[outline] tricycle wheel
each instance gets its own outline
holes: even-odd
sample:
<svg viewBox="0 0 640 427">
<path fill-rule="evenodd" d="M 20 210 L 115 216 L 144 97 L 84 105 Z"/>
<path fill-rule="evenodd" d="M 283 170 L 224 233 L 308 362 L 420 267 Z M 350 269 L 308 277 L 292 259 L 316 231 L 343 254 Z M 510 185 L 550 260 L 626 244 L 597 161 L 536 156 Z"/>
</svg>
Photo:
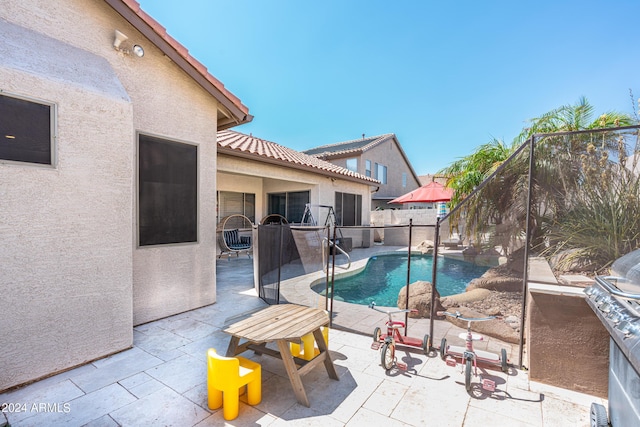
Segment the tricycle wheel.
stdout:
<svg viewBox="0 0 640 427">
<path fill-rule="evenodd" d="M 609 425 L 608 420 L 606 409 L 601 405 L 596 403 L 592 403 L 590 409 L 590 427 L 606 427 Z"/>
<path fill-rule="evenodd" d="M 375 342 L 379 341 L 381 334 L 381 329 L 378 327 L 377 326 L 374 330 L 373 335 L 373 341 Z"/>
<path fill-rule="evenodd" d="M 472 359 L 467 359 L 465 365 L 465 386 L 467 391 L 471 391 L 471 375 L 473 367 Z"/>
<path fill-rule="evenodd" d="M 431 346 L 430 339 L 430 338 L 428 334 L 425 334 L 423 341 L 423 345 L 422 348 L 424 352 L 425 355 L 428 355 L 430 350 L 430 344 Z"/>
<path fill-rule="evenodd" d="M 502 348 L 504 349 L 501 349 L 501 366 L 502 372 L 508 372 L 507 357 L 506 349 Z"/>
<path fill-rule="evenodd" d="M 440 356 L 442 360 L 446 360 L 445 359 L 447 355 L 447 342 L 446 338 L 442 338 L 440 347 L 439 352 Z"/>
<path fill-rule="evenodd" d="M 381 364 L 385 370 L 389 370 L 393 367 L 394 359 L 395 347 L 393 343 L 384 343 L 381 349 Z"/>
</svg>

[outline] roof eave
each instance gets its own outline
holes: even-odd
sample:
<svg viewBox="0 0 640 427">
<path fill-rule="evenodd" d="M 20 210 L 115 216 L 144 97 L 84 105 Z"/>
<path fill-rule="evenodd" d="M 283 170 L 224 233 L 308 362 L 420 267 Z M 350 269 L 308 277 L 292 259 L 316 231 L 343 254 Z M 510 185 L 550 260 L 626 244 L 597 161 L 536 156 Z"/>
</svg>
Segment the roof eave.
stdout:
<svg viewBox="0 0 640 427">
<path fill-rule="evenodd" d="M 166 55 L 218 101 L 221 105 L 223 113 L 228 117 L 224 120 L 219 120 L 218 130 L 226 129 L 231 127 L 250 122 L 253 118 L 239 100 L 232 99 L 233 95 L 225 93 L 210 80 L 206 77 L 208 73 L 206 67 L 190 56 L 190 60 L 185 57 L 150 25 L 140 14 L 147 14 L 140 9 L 138 2 L 126 0 L 105 0 L 110 6 L 139 31 Z M 188 54 L 185 48 L 185 56 Z M 137 6 L 137 11 L 133 8 Z"/>
<path fill-rule="evenodd" d="M 361 149 L 356 149 L 348 151 L 337 152 L 333 153 L 320 153 L 313 156 L 323 159 L 330 159 L 347 158 L 351 157 L 355 155 L 362 155 L 364 152 L 364 150 L 360 148 Z"/>
<path fill-rule="evenodd" d="M 220 154 L 225 154 L 234 157 L 243 158 L 253 160 L 258 162 L 271 164 L 280 166 L 284 166 L 288 168 L 314 173 L 324 176 L 372 186 L 380 185 L 380 181 L 370 181 L 347 175 L 340 174 L 335 172 L 317 168 L 312 168 L 307 166 L 289 162 L 282 160 L 264 156 L 254 153 L 249 153 L 232 149 L 227 147 L 222 147 L 218 144 L 217 152 Z"/>
</svg>

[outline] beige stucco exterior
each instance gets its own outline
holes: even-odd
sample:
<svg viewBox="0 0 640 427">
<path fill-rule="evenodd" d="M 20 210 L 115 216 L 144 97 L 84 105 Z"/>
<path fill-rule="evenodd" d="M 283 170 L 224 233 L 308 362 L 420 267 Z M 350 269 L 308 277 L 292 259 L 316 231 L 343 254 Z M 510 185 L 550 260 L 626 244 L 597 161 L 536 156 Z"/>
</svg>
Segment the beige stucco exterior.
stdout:
<svg viewBox="0 0 640 427">
<path fill-rule="evenodd" d="M 55 105 L 56 163 L 51 167 L 0 161 L 0 292 L 3 296 L 0 323 L 3 336 L 0 358 L 0 391 L 132 346 L 132 326 L 215 302 L 216 119 L 219 106 L 215 99 L 103 1 L 61 0 L 50 2 L 25 0 L 3 1 L 0 10 L 0 91 L 8 95 L 30 98 Z M 137 136 L 139 132 L 198 146 L 198 243 L 139 248 L 137 244 Z M 143 59 L 113 50 L 113 33 L 117 29 L 145 48 Z"/>
<path fill-rule="evenodd" d="M 531 380 L 597 396 L 606 398 L 608 389 L 609 337 L 607 330 L 586 302 L 582 288 L 569 288 L 562 291 L 562 287 L 553 287 L 530 284 L 527 307 L 526 339 L 526 353 L 528 360 L 529 376 Z"/>
</svg>

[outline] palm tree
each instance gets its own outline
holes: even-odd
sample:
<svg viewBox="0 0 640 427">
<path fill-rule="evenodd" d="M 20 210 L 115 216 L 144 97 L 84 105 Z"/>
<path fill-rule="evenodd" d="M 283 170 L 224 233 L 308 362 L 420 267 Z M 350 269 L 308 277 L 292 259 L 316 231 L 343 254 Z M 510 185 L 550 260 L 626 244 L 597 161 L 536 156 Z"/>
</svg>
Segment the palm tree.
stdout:
<svg viewBox="0 0 640 427">
<path fill-rule="evenodd" d="M 451 219 L 454 227 L 463 216 L 467 235 L 475 234 L 477 243 L 482 238 L 489 248 L 499 243 L 507 254 L 517 248 L 517 242 L 522 242 L 522 234 L 526 224 L 528 184 L 528 152 L 522 144 L 535 135 L 603 128 L 612 128 L 634 124 L 634 119 L 625 113 L 607 112 L 594 119 L 594 108 L 583 96 L 576 104 L 562 106 L 531 120 L 530 126 L 523 129 L 510 145 L 496 139 L 484 144 L 471 154 L 456 161 L 439 172 L 448 176 L 448 186 L 455 190 L 451 205 L 455 206 L 466 198 L 482 184 L 481 189 L 459 209 L 457 217 Z M 548 225 L 554 223 L 553 218 L 561 217 L 572 205 L 571 198 L 583 181 L 583 164 L 589 150 L 593 151 L 594 144 L 592 132 L 558 136 L 536 137 L 535 154 L 534 196 L 532 200 L 531 221 L 534 243 L 541 243 L 549 229 Z M 602 133 L 597 144 L 602 152 L 613 149 L 617 143 L 613 133 Z M 508 164 L 495 175 L 496 169 L 511 157 Z"/>
<path fill-rule="evenodd" d="M 487 143 L 482 145 L 473 153 L 454 162 L 449 166 L 438 172 L 438 174 L 443 174 L 448 177 L 447 186 L 454 190 L 454 194 L 451 201 L 451 205 L 454 206 L 458 204 L 492 173 L 510 156 L 515 147 L 506 145 L 502 140 L 494 138 Z"/>
<path fill-rule="evenodd" d="M 585 97 L 580 97 L 576 104 L 570 105 L 564 105 L 556 109 L 550 111 L 536 118 L 530 120 L 531 125 L 524 128 L 520 134 L 514 139 L 514 144 L 519 145 L 523 143 L 535 134 L 544 134 L 573 131 L 588 130 L 603 128 L 612 128 L 622 126 L 627 126 L 635 124 L 634 118 L 627 114 L 613 111 L 607 112 L 602 114 L 594 119 L 594 108 Z"/>
</svg>

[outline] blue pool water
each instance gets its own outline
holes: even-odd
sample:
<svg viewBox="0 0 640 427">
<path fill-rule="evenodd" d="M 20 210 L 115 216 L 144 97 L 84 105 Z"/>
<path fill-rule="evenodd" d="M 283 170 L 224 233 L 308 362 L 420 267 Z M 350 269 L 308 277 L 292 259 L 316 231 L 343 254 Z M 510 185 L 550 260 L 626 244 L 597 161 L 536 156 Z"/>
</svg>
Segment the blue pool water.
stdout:
<svg viewBox="0 0 640 427">
<path fill-rule="evenodd" d="M 350 303 L 366 305 L 373 301 L 379 306 L 397 306 L 398 292 L 407 283 L 407 254 L 377 255 L 369 259 L 365 268 L 360 272 L 349 277 L 334 279 L 334 298 Z M 473 279 L 481 276 L 490 267 L 484 266 L 479 266 L 469 262 L 449 258 L 439 257 L 438 263 L 437 287 L 441 296 L 447 296 L 464 292 L 469 282 Z M 420 280 L 432 282 L 433 255 L 411 255 L 411 272 L 410 283 Z M 313 287 L 315 291 L 324 294 L 324 282 Z"/>
</svg>

